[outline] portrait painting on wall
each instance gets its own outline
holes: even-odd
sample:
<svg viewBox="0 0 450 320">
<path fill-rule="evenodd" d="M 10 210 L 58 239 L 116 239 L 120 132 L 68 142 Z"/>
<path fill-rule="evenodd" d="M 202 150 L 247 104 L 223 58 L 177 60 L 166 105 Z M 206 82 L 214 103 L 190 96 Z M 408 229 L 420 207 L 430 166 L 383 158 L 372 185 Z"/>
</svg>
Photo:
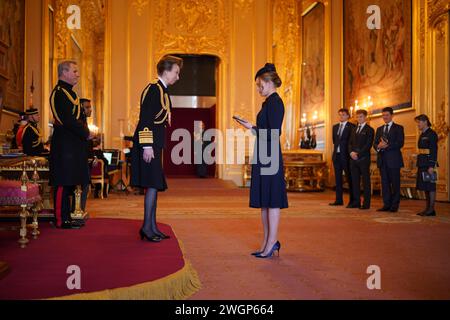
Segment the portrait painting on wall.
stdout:
<svg viewBox="0 0 450 320">
<path fill-rule="evenodd" d="M 324 145 L 325 134 L 324 121 L 325 85 L 325 36 L 324 32 L 325 26 L 325 8 L 323 3 L 318 3 L 309 11 L 302 16 L 302 55 L 301 78 L 301 106 L 300 111 L 302 116 L 306 115 L 307 125 L 316 125 L 316 133 L 318 145 L 317 149 L 322 149 Z"/>
<path fill-rule="evenodd" d="M 368 106 L 370 101 L 373 105 L 368 111 L 373 115 L 378 115 L 384 107 L 391 107 L 398 111 L 412 108 L 412 0 L 344 0 L 344 103 L 347 108 L 356 107 L 356 100 L 359 107 Z M 380 29 L 369 29 L 367 23 L 372 14 L 367 12 L 368 6 L 377 5 L 380 9 Z"/>
<path fill-rule="evenodd" d="M 24 104 L 24 72 L 25 28 L 25 0 L 2 0 L 0 3 L 0 82 L 2 82 L 4 87 L 4 98 L 3 102 L 5 110 L 16 112 L 23 112 Z"/>
</svg>

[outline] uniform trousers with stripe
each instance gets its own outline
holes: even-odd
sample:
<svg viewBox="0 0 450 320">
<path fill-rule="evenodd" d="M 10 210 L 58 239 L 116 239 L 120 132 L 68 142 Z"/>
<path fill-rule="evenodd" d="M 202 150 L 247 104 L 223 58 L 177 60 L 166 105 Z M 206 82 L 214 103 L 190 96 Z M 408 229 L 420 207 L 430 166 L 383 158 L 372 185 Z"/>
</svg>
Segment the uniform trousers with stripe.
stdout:
<svg viewBox="0 0 450 320">
<path fill-rule="evenodd" d="M 71 217 L 70 213 L 72 207 L 71 202 L 71 198 L 73 194 L 75 187 L 73 186 L 54 186 L 54 208 L 56 224 L 59 228 L 64 221 L 70 221 Z"/>
</svg>

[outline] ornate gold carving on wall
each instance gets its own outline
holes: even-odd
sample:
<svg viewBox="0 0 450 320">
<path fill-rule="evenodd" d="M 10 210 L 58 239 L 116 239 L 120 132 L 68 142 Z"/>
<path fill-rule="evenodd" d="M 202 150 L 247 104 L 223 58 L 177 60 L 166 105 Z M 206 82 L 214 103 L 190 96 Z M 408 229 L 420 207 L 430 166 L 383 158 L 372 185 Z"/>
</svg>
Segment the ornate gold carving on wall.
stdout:
<svg viewBox="0 0 450 320">
<path fill-rule="evenodd" d="M 167 1 L 160 1 L 155 16 L 166 18 L 156 20 L 156 29 L 154 33 L 155 53 L 155 60 L 167 53 L 184 53 L 207 54 L 216 55 L 223 59 L 229 56 L 230 40 L 230 10 L 229 1 L 221 0 L 175 0 Z"/>
<path fill-rule="evenodd" d="M 419 35 L 420 43 L 420 54 L 421 58 L 423 58 L 425 54 L 425 40 L 426 28 L 425 9 L 424 5 L 421 2 L 420 5 L 420 37 Z"/>
<path fill-rule="evenodd" d="M 442 143 L 447 139 L 449 134 L 450 134 L 450 126 L 449 126 L 446 121 L 446 117 L 448 112 L 449 105 L 444 101 L 443 101 L 437 113 L 437 119 L 434 127 L 439 139 L 439 142 Z"/>
<path fill-rule="evenodd" d="M 135 9 L 138 16 L 142 16 L 142 14 L 145 8 L 148 6 L 149 2 L 148 0 L 134 0 L 131 5 Z"/>
<path fill-rule="evenodd" d="M 55 18 L 56 48 L 56 59 L 63 59 L 68 58 L 70 42 L 70 38 L 71 34 L 75 34 L 78 40 L 82 41 L 88 38 L 96 37 L 95 41 L 103 39 L 104 35 L 105 9 L 105 0 L 98 0 L 94 1 L 86 0 L 55 0 L 56 9 Z M 81 30 L 68 30 L 67 25 L 68 14 L 66 12 L 68 5 L 78 5 L 81 10 L 81 17 L 82 21 Z"/>
<path fill-rule="evenodd" d="M 432 28 L 436 26 L 442 19 L 446 19 L 445 15 L 447 14 L 450 9 L 450 2 L 447 0 L 427 0 L 428 10 L 428 22 L 430 26 Z"/>
<path fill-rule="evenodd" d="M 295 132 L 296 130 L 294 106 L 298 104 L 296 94 L 296 90 L 298 82 L 299 67 L 300 63 L 299 59 L 298 48 L 300 27 L 298 21 L 299 14 L 298 9 L 297 0 L 273 0 L 273 59 L 279 74 L 283 81 L 283 85 L 280 92 L 286 107 L 285 128 L 284 132 L 286 132 L 285 138 L 289 143 L 291 147 L 294 147 Z"/>
<path fill-rule="evenodd" d="M 247 14 L 252 7 L 255 1 L 256 0 L 235 0 L 234 3 L 234 7 L 237 13 L 243 15 Z"/>
<path fill-rule="evenodd" d="M 62 60 L 69 59 L 75 59 L 79 64 L 81 78 L 78 93 L 93 100 L 94 106 L 98 108 L 102 108 L 102 102 L 99 94 L 103 89 L 103 62 L 105 27 L 105 0 L 55 0 L 55 33 L 56 37 L 55 50 L 55 56 L 56 64 Z M 78 5 L 81 10 L 81 30 L 69 30 L 67 27 L 67 20 L 70 15 L 66 12 L 68 5 Z M 96 112 L 93 116 L 101 114 Z"/>
</svg>

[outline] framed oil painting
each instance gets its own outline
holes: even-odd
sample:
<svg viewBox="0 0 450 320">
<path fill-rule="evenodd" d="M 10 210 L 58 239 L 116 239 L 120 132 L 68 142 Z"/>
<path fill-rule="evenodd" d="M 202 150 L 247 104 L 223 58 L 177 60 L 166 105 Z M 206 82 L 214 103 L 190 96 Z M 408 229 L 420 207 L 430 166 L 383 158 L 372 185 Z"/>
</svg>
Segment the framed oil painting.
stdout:
<svg viewBox="0 0 450 320">
<path fill-rule="evenodd" d="M 366 105 L 369 109 L 369 113 L 373 116 L 379 115 L 384 107 L 391 107 L 396 111 L 412 109 L 412 0 L 344 0 L 344 103 L 347 108 Z M 367 21 L 371 14 L 366 13 L 370 5 L 377 5 L 380 9 L 381 24 L 379 29 L 370 30 L 367 25 Z"/>
<path fill-rule="evenodd" d="M 3 82 L 4 90 L 4 110 L 16 113 L 23 111 L 24 107 L 24 63 L 25 41 L 25 0 L 0 0 L 0 81 Z"/>
<path fill-rule="evenodd" d="M 319 2 L 302 16 L 302 55 L 301 78 L 301 106 L 300 111 L 303 118 L 307 120 L 302 123 L 302 128 L 305 124 L 309 126 L 314 125 L 317 138 L 317 149 L 323 149 L 325 137 L 324 117 L 325 93 L 325 36 L 324 32 L 325 26 L 325 8 L 323 3 Z"/>
</svg>

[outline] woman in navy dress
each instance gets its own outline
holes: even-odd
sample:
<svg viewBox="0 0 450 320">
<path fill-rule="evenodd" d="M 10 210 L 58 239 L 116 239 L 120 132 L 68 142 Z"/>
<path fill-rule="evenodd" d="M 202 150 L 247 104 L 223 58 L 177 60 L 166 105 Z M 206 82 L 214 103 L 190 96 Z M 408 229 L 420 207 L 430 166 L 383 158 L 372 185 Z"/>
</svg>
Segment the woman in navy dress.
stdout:
<svg viewBox="0 0 450 320">
<path fill-rule="evenodd" d="M 257 73 L 255 79 L 259 94 L 266 99 L 257 117 L 256 127 L 248 122 L 241 122 L 242 125 L 248 129 L 252 129 L 257 138 L 255 147 L 254 158 L 251 177 L 250 200 L 250 207 L 261 209 L 262 218 L 262 222 L 264 229 L 264 238 L 259 251 L 251 254 L 258 258 L 267 258 L 272 257 L 275 251 L 279 252 L 281 248 L 281 244 L 278 240 L 278 228 L 280 216 L 280 210 L 288 207 L 288 203 L 281 148 L 280 142 L 280 138 L 285 110 L 283 102 L 277 92 L 277 88 L 281 86 L 282 82 L 277 73 L 274 65 L 268 63 Z M 269 162 L 264 158 L 270 158 Z"/>
</svg>

